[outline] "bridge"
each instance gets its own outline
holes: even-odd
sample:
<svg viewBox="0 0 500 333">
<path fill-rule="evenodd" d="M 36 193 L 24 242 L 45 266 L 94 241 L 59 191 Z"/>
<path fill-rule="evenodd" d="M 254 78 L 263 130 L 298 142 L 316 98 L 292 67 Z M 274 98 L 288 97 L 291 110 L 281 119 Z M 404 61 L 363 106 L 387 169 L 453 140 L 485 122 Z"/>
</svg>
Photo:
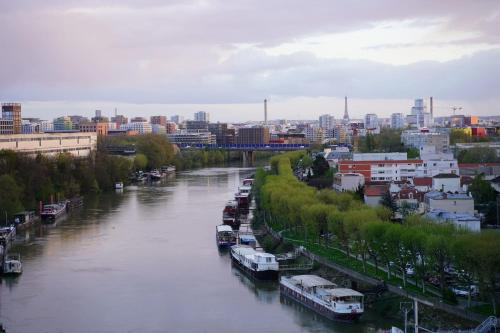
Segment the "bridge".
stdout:
<svg viewBox="0 0 500 333">
<path fill-rule="evenodd" d="M 196 148 L 199 149 L 217 149 L 230 150 L 253 151 L 258 150 L 277 151 L 298 150 L 305 149 L 309 149 L 310 145 L 308 144 L 279 144 L 275 143 L 263 144 L 198 144 L 176 144 L 182 149 Z"/>
</svg>

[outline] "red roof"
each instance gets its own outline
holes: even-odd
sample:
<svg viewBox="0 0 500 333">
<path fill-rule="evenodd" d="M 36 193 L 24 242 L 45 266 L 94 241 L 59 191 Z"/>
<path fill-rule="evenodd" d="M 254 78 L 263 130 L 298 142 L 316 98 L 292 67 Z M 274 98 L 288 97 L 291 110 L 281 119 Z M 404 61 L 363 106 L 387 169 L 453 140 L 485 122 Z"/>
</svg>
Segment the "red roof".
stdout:
<svg viewBox="0 0 500 333">
<path fill-rule="evenodd" d="M 338 164 L 391 164 L 389 163 L 395 164 L 399 164 L 408 163 L 412 164 L 417 163 L 421 163 L 424 161 L 415 159 L 416 160 L 411 159 L 413 160 L 365 160 L 361 161 L 347 160 L 339 161 Z"/>
<path fill-rule="evenodd" d="M 365 196 L 382 196 L 387 190 L 387 186 L 373 185 L 367 185 L 369 186 L 365 186 L 364 193 Z"/>
<path fill-rule="evenodd" d="M 414 177 L 413 180 L 413 184 L 416 186 L 432 186 L 432 177 Z"/>
</svg>

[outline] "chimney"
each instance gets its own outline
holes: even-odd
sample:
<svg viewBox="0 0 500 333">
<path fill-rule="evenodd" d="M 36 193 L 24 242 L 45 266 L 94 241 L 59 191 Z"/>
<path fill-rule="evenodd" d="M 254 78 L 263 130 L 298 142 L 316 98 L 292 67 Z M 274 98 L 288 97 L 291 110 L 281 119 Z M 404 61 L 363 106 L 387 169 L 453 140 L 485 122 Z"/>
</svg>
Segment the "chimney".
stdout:
<svg viewBox="0 0 500 333">
<path fill-rule="evenodd" d="M 433 98 L 431 95 L 430 100 L 430 114 L 432 120 L 433 117 Z"/>
<path fill-rule="evenodd" d="M 264 123 L 266 126 L 268 121 L 267 118 L 267 99 L 265 99 L 264 102 Z"/>
</svg>

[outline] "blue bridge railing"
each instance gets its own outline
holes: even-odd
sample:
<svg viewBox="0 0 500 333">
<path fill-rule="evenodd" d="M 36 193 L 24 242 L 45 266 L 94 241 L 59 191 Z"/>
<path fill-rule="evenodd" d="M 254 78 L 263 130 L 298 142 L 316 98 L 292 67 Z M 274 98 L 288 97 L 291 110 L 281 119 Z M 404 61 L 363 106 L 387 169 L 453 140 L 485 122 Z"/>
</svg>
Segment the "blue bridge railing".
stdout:
<svg viewBox="0 0 500 333">
<path fill-rule="evenodd" d="M 253 150 L 293 150 L 308 149 L 310 145 L 308 144 L 281 144 L 271 143 L 269 144 L 178 144 L 179 147 L 184 149 L 188 148 L 211 149 L 221 149 L 236 150 L 240 149 L 242 150 L 246 149 Z"/>
</svg>

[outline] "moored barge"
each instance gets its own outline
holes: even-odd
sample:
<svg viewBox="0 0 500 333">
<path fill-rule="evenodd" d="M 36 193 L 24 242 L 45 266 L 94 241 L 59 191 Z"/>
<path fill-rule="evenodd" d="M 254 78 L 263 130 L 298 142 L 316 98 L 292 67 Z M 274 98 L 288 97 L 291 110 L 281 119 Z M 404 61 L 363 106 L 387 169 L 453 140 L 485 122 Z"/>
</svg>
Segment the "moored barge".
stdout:
<svg viewBox="0 0 500 333">
<path fill-rule="evenodd" d="M 232 226 L 224 225 L 219 225 L 217 226 L 216 227 L 216 241 L 219 248 L 228 247 L 236 244 L 237 241 L 236 234 L 231 227 Z"/>
<path fill-rule="evenodd" d="M 332 320 L 347 321 L 357 321 L 364 311 L 364 295 L 354 290 L 346 288 L 339 288 L 332 282 L 315 275 L 297 275 L 288 277 L 281 277 L 280 282 L 280 292 L 284 295 L 291 298 L 318 313 Z"/>
<path fill-rule="evenodd" d="M 247 245 L 235 245 L 231 247 L 231 257 L 233 262 L 242 270 L 254 278 L 261 280 L 277 280 L 279 276 L 279 265 L 274 255 L 268 253 L 260 252 Z"/>
</svg>

